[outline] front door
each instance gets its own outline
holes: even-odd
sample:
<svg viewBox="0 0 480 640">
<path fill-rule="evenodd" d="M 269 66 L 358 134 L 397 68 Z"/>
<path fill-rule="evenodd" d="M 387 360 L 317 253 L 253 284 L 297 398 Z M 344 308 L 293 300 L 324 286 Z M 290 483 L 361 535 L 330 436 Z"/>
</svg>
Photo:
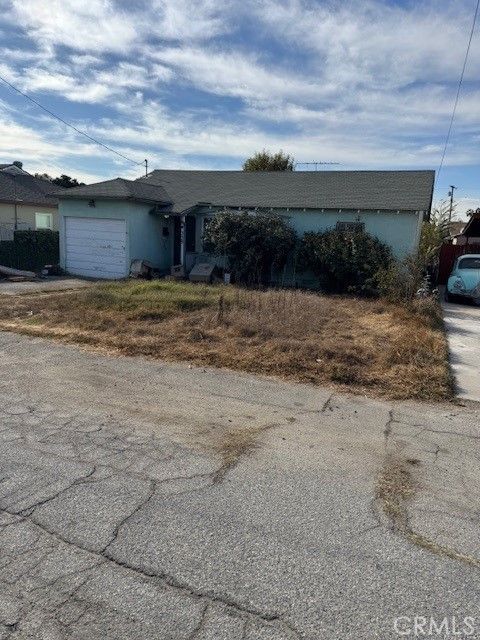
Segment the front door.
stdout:
<svg viewBox="0 0 480 640">
<path fill-rule="evenodd" d="M 187 215 L 185 221 L 185 237 L 186 253 L 194 253 L 196 250 L 196 216 L 191 215 Z"/>
<path fill-rule="evenodd" d="M 182 226 L 181 218 L 177 215 L 174 219 L 173 247 L 173 264 L 177 265 L 181 264 L 181 250 L 182 230 Z"/>
</svg>

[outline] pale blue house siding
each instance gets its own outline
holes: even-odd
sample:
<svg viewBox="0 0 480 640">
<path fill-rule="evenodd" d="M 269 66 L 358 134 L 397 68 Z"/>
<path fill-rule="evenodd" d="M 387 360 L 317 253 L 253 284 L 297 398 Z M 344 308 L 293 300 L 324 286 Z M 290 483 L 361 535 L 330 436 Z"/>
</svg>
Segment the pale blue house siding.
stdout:
<svg viewBox="0 0 480 640">
<path fill-rule="evenodd" d="M 59 204 L 60 240 L 60 252 L 61 266 L 65 269 L 65 218 L 70 216 L 81 217 L 119 219 L 126 221 L 127 237 L 127 249 L 125 275 L 128 275 L 132 259 L 147 260 L 160 270 L 167 272 L 173 263 L 173 217 L 151 214 L 152 205 L 122 200 L 118 201 L 95 199 L 95 207 L 90 207 L 87 200 L 65 200 Z M 330 210 L 277 209 L 276 212 L 286 217 L 301 238 L 304 233 L 311 231 L 322 231 L 334 227 L 340 221 L 359 221 L 365 223 L 365 230 L 391 247 L 395 256 L 400 259 L 417 251 L 423 212 L 409 212 Z M 212 258 L 203 254 L 202 240 L 204 219 L 215 215 L 222 208 L 205 206 L 196 209 L 196 252 L 187 254 L 186 265 L 188 271 L 197 260 L 211 260 Z M 291 264 L 285 271 L 280 277 L 281 282 L 294 284 L 312 280 L 305 273 L 302 277 Z M 164 235 L 163 230 L 166 226 L 169 235 Z M 216 263 L 221 265 L 223 261 L 217 258 Z"/>
<path fill-rule="evenodd" d="M 366 231 L 391 247 L 396 257 L 400 259 L 413 252 L 418 248 L 420 226 L 423 217 L 422 213 L 408 212 L 379 212 L 327 211 L 321 212 L 313 211 L 289 210 L 279 212 L 288 217 L 291 224 L 301 238 L 308 231 L 323 231 L 330 228 L 334 228 L 339 221 L 350 222 L 358 221 L 364 223 Z"/>
<path fill-rule="evenodd" d="M 127 238 L 127 251 L 125 271 L 126 276 L 129 271 L 132 259 L 141 259 L 150 261 L 157 268 L 163 270 L 170 270 L 172 251 L 172 235 L 171 222 L 163 217 L 150 214 L 151 205 L 125 201 L 109 201 L 95 200 L 95 207 L 90 207 L 87 200 L 64 200 L 59 203 L 60 241 L 60 260 L 62 268 L 65 268 L 65 218 L 71 216 L 88 218 L 117 219 L 126 220 Z M 163 227 L 167 227 L 169 232 L 168 238 L 163 236 Z"/>
<path fill-rule="evenodd" d="M 364 223 L 366 231 L 391 247 L 394 254 L 399 260 L 417 251 L 423 217 L 423 212 L 401 212 L 353 211 L 323 210 L 277 209 L 276 212 L 286 217 L 291 225 L 296 231 L 299 237 L 310 231 L 323 231 L 335 227 L 337 222 L 342 221 L 346 222 L 359 221 Z M 202 251 L 203 218 L 213 216 L 220 209 L 204 208 L 198 214 L 199 222 L 196 229 L 197 235 L 197 253 Z"/>
</svg>

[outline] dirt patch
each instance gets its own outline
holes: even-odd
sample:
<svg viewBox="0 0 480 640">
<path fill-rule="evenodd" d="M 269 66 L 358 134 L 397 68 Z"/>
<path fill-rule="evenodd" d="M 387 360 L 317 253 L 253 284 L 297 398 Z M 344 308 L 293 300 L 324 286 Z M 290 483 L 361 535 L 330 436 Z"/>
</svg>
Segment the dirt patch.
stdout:
<svg viewBox="0 0 480 640">
<path fill-rule="evenodd" d="M 404 307 L 383 302 L 284 290 L 255 291 L 229 287 L 158 281 L 101 284 L 69 295 L 31 296 L 0 301 L 0 328 L 82 344 L 117 354 L 144 356 L 240 370 L 340 388 L 397 399 L 413 398 L 433 400 L 453 398 L 444 331 L 420 306 Z"/>
<path fill-rule="evenodd" d="M 414 475 L 414 469 L 419 466 L 419 461 L 415 459 L 401 459 L 391 456 L 387 456 L 383 467 L 378 475 L 375 493 L 376 503 L 388 519 L 393 531 L 401 535 L 415 545 L 442 557 L 446 557 L 480 568 L 480 560 L 474 557 L 440 544 L 429 538 L 414 531 L 409 524 L 408 507 L 421 487 Z"/>
<path fill-rule="evenodd" d="M 248 456 L 259 446 L 258 438 L 261 433 L 266 431 L 275 427 L 277 425 L 267 425 L 262 427 L 249 427 L 233 429 L 224 431 L 216 438 L 211 440 L 211 448 L 222 457 L 222 465 L 215 474 L 214 479 L 214 483 L 221 482 L 227 473 L 238 464 L 241 458 Z"/>
</svg>

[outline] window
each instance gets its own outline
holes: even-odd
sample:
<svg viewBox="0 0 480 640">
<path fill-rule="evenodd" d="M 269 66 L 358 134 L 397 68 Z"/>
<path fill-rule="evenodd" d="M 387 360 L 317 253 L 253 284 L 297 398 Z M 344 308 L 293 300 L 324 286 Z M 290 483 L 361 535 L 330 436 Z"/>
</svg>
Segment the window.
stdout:
<svg viewBox="0 0 480 640">
<path fill-rule="evenodd" d="M 463 258 L 459 263 L 458 268 L 461 269 L 465 269 L 480 270 L 480 257 L 471 257 L 467 258 Z"/>
<path fill-rule="evenodd" d="M 356 221 L 338 221 L 336 224 L 336 230 L 340 232 L 347 233 L 355 233 L 364 231 L 366 225 L 362 222 Z"/>
<path fill-rule="evenodd" d="M 48 229 L 53 230 L 53 213 L 44 213 L 36 212 L 35 215 L 35 227 L 38 231 L 38 229 Z"/>
</svg>

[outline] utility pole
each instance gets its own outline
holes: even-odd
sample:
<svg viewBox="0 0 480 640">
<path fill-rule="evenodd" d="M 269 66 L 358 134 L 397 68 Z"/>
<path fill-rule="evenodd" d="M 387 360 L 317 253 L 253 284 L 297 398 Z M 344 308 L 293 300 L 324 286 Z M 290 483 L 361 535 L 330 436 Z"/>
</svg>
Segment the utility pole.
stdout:
<svg viewBox="0 0 480 640">
<path fill-rule="evenodd" d="M 148 160 L 146 159 L 144 160 L 145 168 L 145 177 L 149 176 L 148 175 Z"/>
<path fill-rule="evenodd" d="M 450 190 L 448 194 L 450 198 L 449 217 L 449 222 L 451 222 L 453 212 L 453 208 L 454 192 L 457 187 L 454 185 L 450 185 Z"/>
<path fill-rule="evenodd" d="M 14 194 L 14 231 L 18 229 L 18 216 L 17 201 L 18 203 L 17 196 L 17 187 L 16 176 L 17 175 L 13 174 Z"/>
</svg>

